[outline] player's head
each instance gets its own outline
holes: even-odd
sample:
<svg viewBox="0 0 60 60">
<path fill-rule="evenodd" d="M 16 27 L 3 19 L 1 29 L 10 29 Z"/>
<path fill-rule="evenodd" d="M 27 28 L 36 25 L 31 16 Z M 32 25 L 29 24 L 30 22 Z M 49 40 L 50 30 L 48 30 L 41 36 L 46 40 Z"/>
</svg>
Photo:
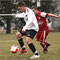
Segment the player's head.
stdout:
<svg viewBox="0 0 60 60">
<path fill-rule="evenodd" d="M 25 10 L 26 4 L 24 2 L 20 2 L 17 4 L 17 8 L 20 12 L 24 12 Z"/>
<path fill-rule="evenodd" d="M 32 6 L 31 8 L 36 15 L 37 13 L 37 7 L 36 6 Z"/>
</svg>

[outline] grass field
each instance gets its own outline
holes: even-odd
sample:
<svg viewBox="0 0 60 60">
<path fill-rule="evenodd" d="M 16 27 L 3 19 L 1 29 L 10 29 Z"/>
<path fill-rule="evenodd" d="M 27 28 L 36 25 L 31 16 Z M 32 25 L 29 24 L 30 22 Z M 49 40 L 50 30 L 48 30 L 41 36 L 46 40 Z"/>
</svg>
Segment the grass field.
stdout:
<svg viewBox="0 0 60 60">
<path fill-rule="evenodd" d="M 25 43 L 25 39 L 24 42 L 25 44 L 28 51 L 28 52 L 21 55 L 18 55 L 19 50 L 16 54 L 12 54 L 10 51 L 10 46 L 13 45 L 17 45 L 19 48 L 20 51 L 21 49 L 15 36 L 15 34 L 3 34 L 5 35 L 0 35 L 0 60 L 31 60 L 29 57 L 33 55 L 33 54 L 29 48 L 26 42 Z M 43 50 L 39 44 L 35 39 L 35 38 L 31 41 L 33 42 L 35 46 L 38 51 L 39 55 L 40 53 L 40 58 L 38 59 L 33 59 L 36 60 L 60 60 L 60 32 L 50 32 L 47 38 L 47 40 L 51 45 L 48 49 L 48 53 L 47 54 L 43 54 Z M 24 39 L 26 38 L 24 37 L 23 37 Z"/>
</svg>

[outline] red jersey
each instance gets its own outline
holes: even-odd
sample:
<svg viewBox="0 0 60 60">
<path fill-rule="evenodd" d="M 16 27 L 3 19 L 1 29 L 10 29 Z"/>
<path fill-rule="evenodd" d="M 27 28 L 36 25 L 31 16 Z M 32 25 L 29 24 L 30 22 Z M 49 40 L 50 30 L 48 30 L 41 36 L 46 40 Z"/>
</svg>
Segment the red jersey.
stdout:
<svg viewBox="0 0 60 60">
<path fill-rule="evenodd" d="M 49 28 L 48 28 L 46 19 L 48 15 L 48 13 L 40 12 L 38 12 L 36 16 L 39 27 L 39 30 L 49 30 Z"/>
</svg>

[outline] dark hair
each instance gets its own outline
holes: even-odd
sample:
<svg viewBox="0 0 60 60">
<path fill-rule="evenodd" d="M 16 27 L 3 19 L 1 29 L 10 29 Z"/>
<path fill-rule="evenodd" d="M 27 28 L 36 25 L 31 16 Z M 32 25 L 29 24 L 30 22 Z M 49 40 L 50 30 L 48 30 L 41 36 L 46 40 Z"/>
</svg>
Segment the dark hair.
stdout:
<svg viewBox="0 0 60 60">
<path fill-rule="evenodd" d="M 25 6 L 27 5 L 23 2 L 18 2 L 17 7 L 19 6 L 22 7 L 20 6 Z"/>
<path fill-rule="evenodd" d="M 37 9 L 37 7 L 33 5 L 31 8 L 31 9 L 35 8 L 33 9 Z"/>
</svg>

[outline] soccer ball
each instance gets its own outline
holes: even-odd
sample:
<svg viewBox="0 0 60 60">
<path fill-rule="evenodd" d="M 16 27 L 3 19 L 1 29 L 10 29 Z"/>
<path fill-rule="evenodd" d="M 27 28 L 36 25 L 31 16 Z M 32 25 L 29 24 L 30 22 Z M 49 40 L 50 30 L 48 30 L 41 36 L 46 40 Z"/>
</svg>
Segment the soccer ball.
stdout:
<svg viewBox="0 0 60 60">
<path fill-rule="evenodd" d="M 18 46 L 14 45 L 13 45 L 12 45 L 10 49 L 11 53 L 17 53 L 18 49 L 19 51 Z"/>
</svg>

